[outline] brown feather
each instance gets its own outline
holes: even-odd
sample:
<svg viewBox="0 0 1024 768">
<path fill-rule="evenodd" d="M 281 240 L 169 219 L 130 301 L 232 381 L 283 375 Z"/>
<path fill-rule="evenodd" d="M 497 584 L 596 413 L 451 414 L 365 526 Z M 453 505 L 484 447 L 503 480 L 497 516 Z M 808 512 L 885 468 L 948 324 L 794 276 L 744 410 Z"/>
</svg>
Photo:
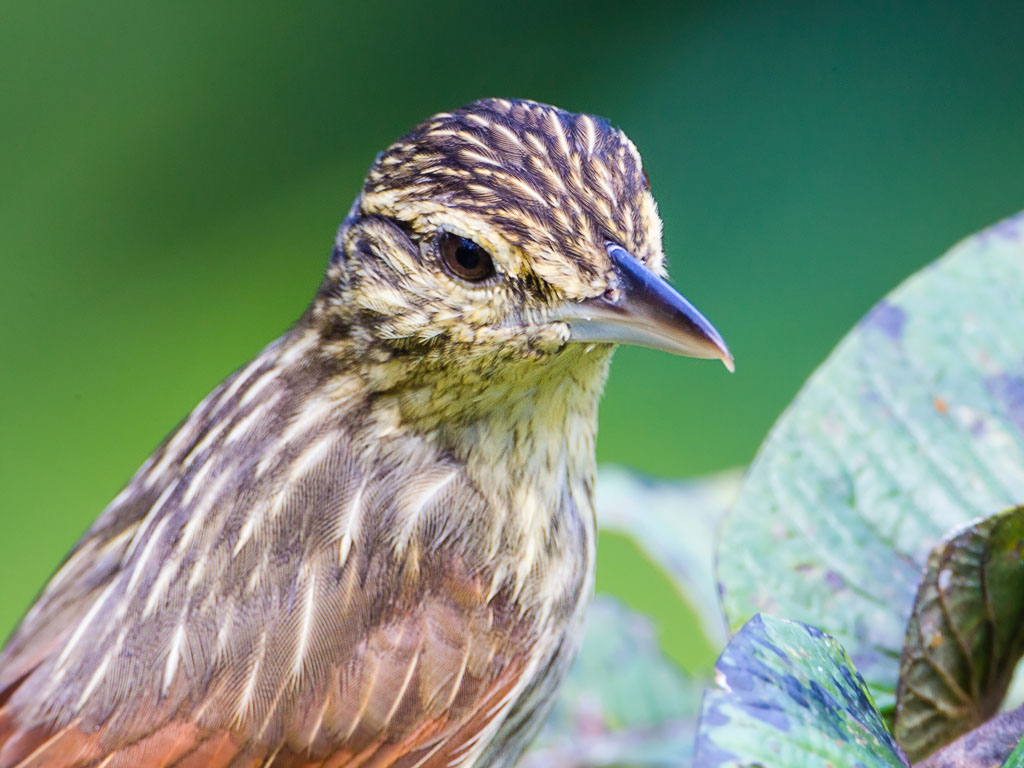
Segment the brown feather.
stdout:
<svg viewBox="0 0 1024 768">
<path fill-rule="evenodd" d="M 569 344 L 565 325 L 536 319 L 555 303 L 601 295 L 610 284 L 606 237 L 613 237 L 656 271 L 661 270 L 660 228 L 635 147 L 604 121 L 533 103 L 498 99 L 433 117 L 380 156 L 339 235 L 322 287 L 300 322 L 205 398 L 141 468 L 75 547 L 0 654 L 0 768 L 321 766 L 420 768 L 511 764 L 536 728 L 575 650 L 594 571 L 593 489 L 596 410 L 610 355 L 609 346 Z M 484 288 L 462 285 L 439 266 L 431 247 L 441 231 L 475 237 L 501 273 Z"/>
</svg>

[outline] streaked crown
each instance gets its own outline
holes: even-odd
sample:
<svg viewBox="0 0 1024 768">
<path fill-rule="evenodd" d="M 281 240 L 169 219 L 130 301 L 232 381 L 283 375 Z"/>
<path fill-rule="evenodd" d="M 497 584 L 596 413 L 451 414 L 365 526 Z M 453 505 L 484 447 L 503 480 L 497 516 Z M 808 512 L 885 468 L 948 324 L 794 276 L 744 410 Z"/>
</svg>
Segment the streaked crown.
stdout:
<svg viewBox="0 0 1024 768">
<path fill-rule="evenodd" d="M 609 267 L 605 243 L 616 242 L 658 272 L 663 260 L 660 222 L 637 149 L 625 134 L 603 119 L 529 101 L 486 99 L 430 118 L 382 153 L 369 171 L 360 205 L 362 213 L 390 216 L 416 227 L 422 219 L 459 212 L 474 235 L 496 234 L 524 256 L 524 266 L 572 293 L 572 284 L 559 284 L 558 276 L 576 269 L 582 297 L 600 291 Z"/>
</svg>

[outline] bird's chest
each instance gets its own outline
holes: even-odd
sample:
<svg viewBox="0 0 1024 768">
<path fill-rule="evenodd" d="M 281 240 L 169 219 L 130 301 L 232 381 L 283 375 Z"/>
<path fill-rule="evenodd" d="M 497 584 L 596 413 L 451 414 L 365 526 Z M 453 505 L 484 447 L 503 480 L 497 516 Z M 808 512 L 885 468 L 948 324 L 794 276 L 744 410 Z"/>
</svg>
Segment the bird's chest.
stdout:
<svg viewBox="0 0 1024 768">
<path fill-rule="evenodd" d="M 592 473 L 584 467 L 576 474 L 562 465 L 560 474 L 544 473 L 542 483 L 518 487 L 512 495 L 515 502 L 495 516 L 503 520 L 502 547 L 493 552 L 488 569 L 505 584 L 503 594 L 511 595 L 521 615 L 531 617 L 533 629 L 526 651 L 528 662 L 507 713 L 477 764 L 483 766 L 511 766 L 541 725 L 554 700 L 554 696 L 575 657 L 581 639 L 584 614 L 592 593 L 594 580 L 595 544 Z"/>
</svg>

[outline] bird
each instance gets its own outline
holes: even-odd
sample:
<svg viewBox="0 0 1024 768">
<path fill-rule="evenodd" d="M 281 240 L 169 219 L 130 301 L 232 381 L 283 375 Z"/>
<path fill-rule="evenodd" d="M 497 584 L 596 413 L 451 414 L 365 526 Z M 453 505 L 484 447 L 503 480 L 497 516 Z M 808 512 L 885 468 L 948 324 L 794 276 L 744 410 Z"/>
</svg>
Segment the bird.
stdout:
<svg viewBox="0 0 1024 768">
<path fill-rule="evenodd" d="M 598 405 L 615 345 L 635 344 L 734 366 L 730 351 L 711 323 L 667 282 L 659 214 L 638 151 L 624 133 L 603 119 L 527 100 L 492 98 L 432 116 L 377 156 L 336 236 L 321 285 L 300 320 L 203 399 L 153 453 L 90 527 L 43 589 L 0 653 L 0 768 L 229 768 L 511 766 L 536 733 L 578 646 L 595 571 L 595 446 Z"/>
</svg>

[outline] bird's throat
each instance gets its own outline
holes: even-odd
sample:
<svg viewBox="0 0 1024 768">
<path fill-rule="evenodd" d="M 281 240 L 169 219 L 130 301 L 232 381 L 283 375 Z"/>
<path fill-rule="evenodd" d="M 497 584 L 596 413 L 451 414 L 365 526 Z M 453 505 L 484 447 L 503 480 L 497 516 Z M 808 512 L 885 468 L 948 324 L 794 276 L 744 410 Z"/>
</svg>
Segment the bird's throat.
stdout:
<svg viewBox="0 0 1024 768">
<path fill-rule="evenodd" d="M 401 423 L 425 436 L 470 466 L 480 484 L 492 488 L 516 486 L 542 476 L 559 476 L 593 466 L 598 404 L 606 379 L 611 353 L 609 346 L 591 347 L 572 345 L 558 356 L 542 361 L 482 368 L 457 364 L 408 381 L 380 399 L 397 409 Z"/>
<path fill-rule="evenodd" d="M 576 591 L 592 579 L 595 532 L 593 497 L 598 404 L 606 378 L 612 350 L 607 346 L 588 347 L 572 345 L 557 358 L 487 371 L 450 370 L 408 385 L 380 400 L 397 409 L 398 420 L 462 463 L 473 485 L 487 498 L 495 518 L 491 521 L 496 549 L 515 541 L 517 582 L 553 595 L 562 590 Z"/>
</svg>

